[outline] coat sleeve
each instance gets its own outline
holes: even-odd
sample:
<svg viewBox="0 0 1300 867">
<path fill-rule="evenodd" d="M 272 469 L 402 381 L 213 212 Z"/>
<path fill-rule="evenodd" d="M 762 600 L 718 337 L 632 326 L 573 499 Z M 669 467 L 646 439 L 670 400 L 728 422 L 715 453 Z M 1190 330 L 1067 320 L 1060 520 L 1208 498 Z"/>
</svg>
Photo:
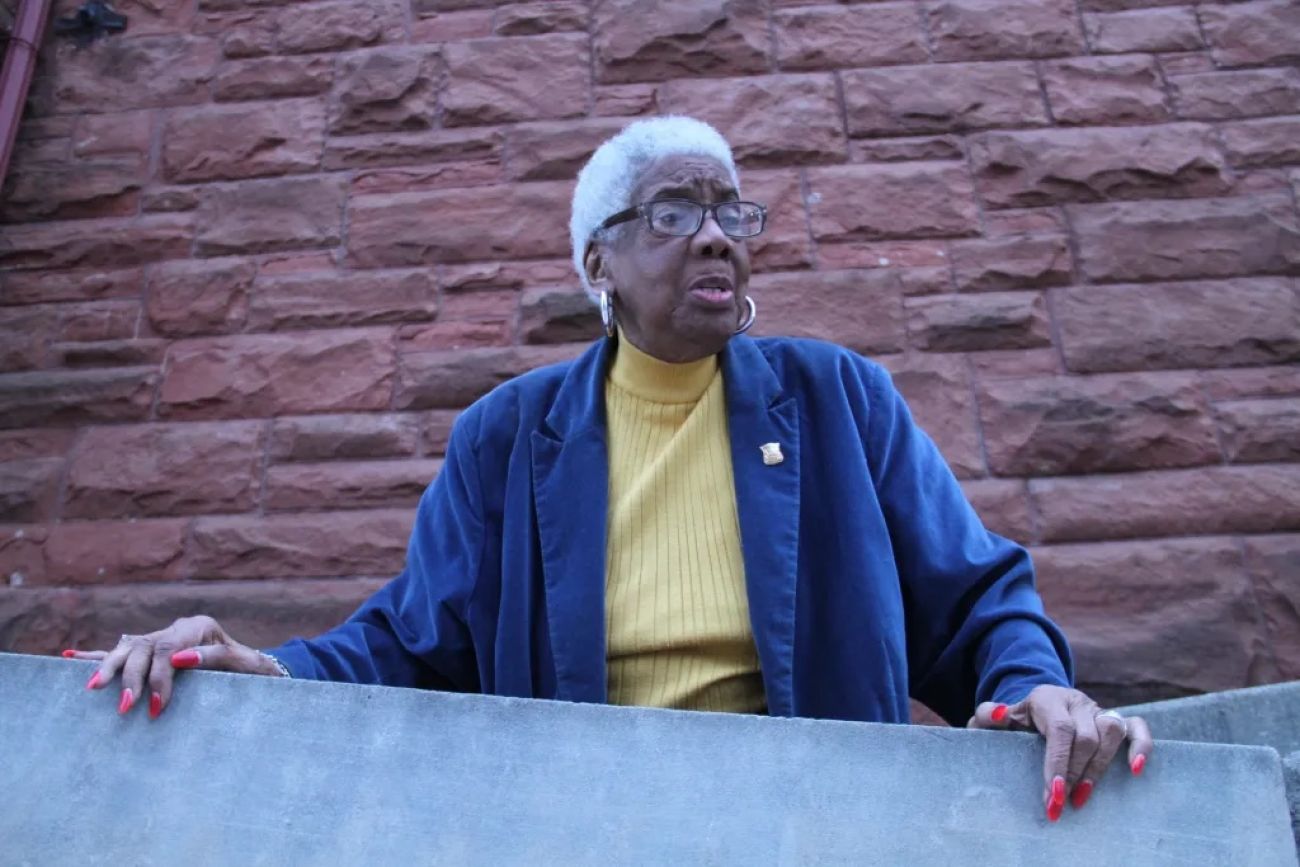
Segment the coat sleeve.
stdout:
<svg viewBox="0 0 1300 867">
<path fill-rule="evenodd" d="M 1027 550 L 985 528 L 935 444 L 914 421 L 907 405 L 884 370 L 873 365 L 869 375 L 867 446 L 875 486 L 887 521 L 904 597 L 911 694 L 954 725 L 964 725 L 980 701 L 1017 702 L 1034 687 L 1041 684 L 1072 685 L 1073 667 L 1069 647 L 1061 630 L 1045 615 Z"/>
<path fill-rule="evenodd" d="M 373 595 L 343 624 L 312 639 L 296 638 L 266 652 L 281 660 L 293 677 L 469 692 L 478 690 L 477 671 L 465 614 L 482 559 L 484 540 L 482 512 L 475 449 L 471 432 L 478 415 L 472 407 L 459 417 L 450 437 L 443 469 L 421 497 L 408 547 L 405 569 Z"/>
</svg>

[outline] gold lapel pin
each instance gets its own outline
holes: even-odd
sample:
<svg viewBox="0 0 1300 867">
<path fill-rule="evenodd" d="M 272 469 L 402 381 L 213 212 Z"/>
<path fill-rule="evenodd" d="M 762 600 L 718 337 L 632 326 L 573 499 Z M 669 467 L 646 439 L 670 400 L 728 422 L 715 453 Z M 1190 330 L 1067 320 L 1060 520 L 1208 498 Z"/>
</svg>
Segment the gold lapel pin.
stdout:
<svg viewBox="0 0 1300 867">
<path fill-rule="evenodd" d="M 784 460 L 779 443 L 771 442 L 760 446 L 762 453 L 764 465 L 771 466 L 781 464 Z"/>
</svg>

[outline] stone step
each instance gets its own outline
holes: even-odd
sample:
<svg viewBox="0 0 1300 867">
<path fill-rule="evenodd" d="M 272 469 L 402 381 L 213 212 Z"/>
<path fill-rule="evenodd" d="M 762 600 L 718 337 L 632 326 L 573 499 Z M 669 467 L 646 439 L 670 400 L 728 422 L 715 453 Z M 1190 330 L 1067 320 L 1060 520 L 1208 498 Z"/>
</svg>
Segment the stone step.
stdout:
<svg viewBox="0 0 1300 867">
<path fill-rule="evenodd" d="M 1267 746 L 1276 749 L 1282 756 L 1287 797 L 1295 843 L 1300 852 L 1300 680 L 1284 683 L 1234 690 L 1132 706 L 1121 709 L 1124 714 L 1143 716 L 1161 737 L 1173 740 Z"/>
<path fill-rule="evenodd" d="M 139 706 L 125 717 L 116 715 L 117 690 L 85 691 L 92 664 L 0 653 L 0 842 L 4 864 L 529 864 L 801 864 L 1084 865 L 1295 865 L 1277 752 L 1261 747 L 1161 743 L 1144 776 L 1135 779 L 1118 762 L 1086 807 L 1049 825 L 1042 806 L 1041 741 L 1034 735 L 620 708 L 191 672 L 182 673 L 170 708 L 155 722 Z"/>
</svg>

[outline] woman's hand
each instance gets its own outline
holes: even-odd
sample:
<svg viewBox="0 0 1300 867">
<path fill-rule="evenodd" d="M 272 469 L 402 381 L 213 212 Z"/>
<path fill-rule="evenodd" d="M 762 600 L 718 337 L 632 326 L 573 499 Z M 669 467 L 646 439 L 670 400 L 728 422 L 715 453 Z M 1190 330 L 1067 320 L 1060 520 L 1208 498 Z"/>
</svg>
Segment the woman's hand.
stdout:
<svg viewBox="0 0 1300 867">
<path fill-rule="evenodd" d="M 277 676 L 281 673 L 272 660 L 255 650 L 232 639 L 212 617 L 196 616 L 179 619 L 165 629 L 145 635 L 123 635 L 112 651 L 64 651 L 63 657 L 101 662 L 98 669 L 87 684 L 87 689 L 101 689 L 110 685 L 120 672 L 123 686 L 118 712 L 125 714 L 143 694 L 146 679 L 150 690 L 149 717 L 156 719 L 170 700 L 175 670 L 197 668 L 252 674 Z"/>
<path fill-rule="evenodd" d="M 1140 717 L 1122 717 L 1114 711 L 1105 711 L 1079 690 L 1049 685 L 1037 686 L 1022 702 L 1011 705 L 983 702 L 968 723 L 967 728 L 1036 730 L 1046 738 L 1044 801 L 1048 820 L 1059 820 L 1068 792 L 1072 805 L 1077 809 L 1082 808 L 1120 748 L 1128 741 L 1127 761 L 1132 774 L 1140 775 L 1154 746 L 1148 724 Z"/>
</svg>

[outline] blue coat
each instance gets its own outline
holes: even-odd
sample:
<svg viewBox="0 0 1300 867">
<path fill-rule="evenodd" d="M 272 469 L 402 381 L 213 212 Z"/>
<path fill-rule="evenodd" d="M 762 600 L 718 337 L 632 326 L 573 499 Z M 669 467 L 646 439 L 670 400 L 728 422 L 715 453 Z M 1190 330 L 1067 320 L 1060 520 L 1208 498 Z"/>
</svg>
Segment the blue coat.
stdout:
<svg viewBox="0 0 1300 867">
<path fill-rule="evenodd" d="M 909 720 L 909 693 L 955 724 L 964 724 L 978 700 L 1017 701 L 1037 684 L 1070 685 L 1073 669 L 1065 637 L 1044 614 L 1027 551 L 984 528 L 932 441 L 918 428 L 885 369 L 843 348 L 819 341 L 736 337 L 721 355 L 746 582 L 753 628 L 770 714 L 894 722 Z M 590 702 L 607 700 L 604 600 L 608 478 L 603 395 L 612 342 L 603 339 L 574 361 L 533 371 L 503 384 L 461 414 L 452 432 L 443 469 L 420 500 L 404 571 L 363 604 L 346 623 L 312 640 L 295 639 L 271 651 L 298 677 Z M 785 461 L 766 466 L 759 445 L 779 442 Z"/>
</svg>

